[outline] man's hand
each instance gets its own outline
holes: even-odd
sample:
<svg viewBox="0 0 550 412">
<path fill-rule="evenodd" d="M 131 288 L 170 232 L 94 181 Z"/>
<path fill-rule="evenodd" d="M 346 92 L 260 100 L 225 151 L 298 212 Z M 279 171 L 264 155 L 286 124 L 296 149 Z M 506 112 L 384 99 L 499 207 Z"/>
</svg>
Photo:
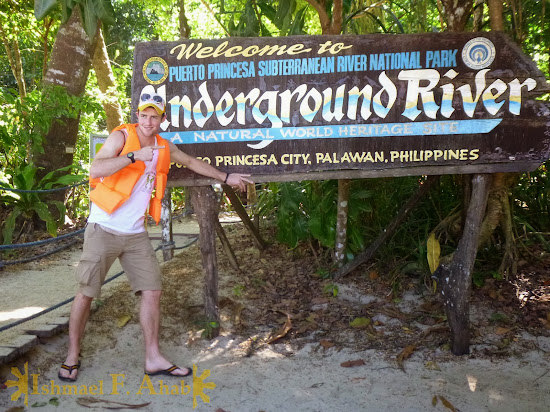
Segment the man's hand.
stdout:
<svg viewBox="0 0 550 412">
<path fill-rule="evenodd" d="M 135 152 L 134 151 L 134 156 L 135 160 L 146 161 L 150 161 L 153 159 L 154 151 L 160 149 L 162 149 L 166 146 L 146 146 Z"/>
<path fill-rule="evenodd" d="M 246 178 L 246 177 L 251 176 L 248 174 L 230 173 L 232 174 L 228 174 L 227 178 L 226 183 L 227 184 L 234 187 L 238 187 L 241 191 L 245 192 L 246 190 L 246 184 L 253 184 L 254 182 Z"/>
</svg>

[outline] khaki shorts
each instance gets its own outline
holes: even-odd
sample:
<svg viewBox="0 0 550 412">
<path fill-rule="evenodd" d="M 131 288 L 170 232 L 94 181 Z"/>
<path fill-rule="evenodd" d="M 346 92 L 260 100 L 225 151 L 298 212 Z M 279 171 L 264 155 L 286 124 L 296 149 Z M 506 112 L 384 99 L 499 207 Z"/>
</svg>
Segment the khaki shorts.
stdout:
<svg viewBox="0 0 550 412">
<path fill-rule="evenodd" d="M 161 290 L 161 284 L 160 267 L 148 236 L 147 232 L 122 236 L 107 232 L 97 223 L 89 223 L 85 229 L 83 252 L 76 271 L 76 278 L 79 285 L 79 291 L 86 296 L 96 298 L 100 297 L 101 287 L 112 264 L 118 257 L 133 290 L 137 294 L 144 290 Z"/>
</svg>

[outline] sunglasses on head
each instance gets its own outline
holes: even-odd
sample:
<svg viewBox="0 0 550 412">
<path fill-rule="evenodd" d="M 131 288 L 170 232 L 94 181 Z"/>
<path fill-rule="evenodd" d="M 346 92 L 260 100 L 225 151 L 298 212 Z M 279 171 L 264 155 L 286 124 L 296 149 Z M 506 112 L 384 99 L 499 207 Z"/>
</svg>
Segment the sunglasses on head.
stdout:
<svg viewBox="0 0 550 412">
<path fill-rule="evenodd" d="M 163 99 L 159 96 L 158 95 L 152 96 L 149 94 L 143 94 L 141 97 L 141 101 L 146 101 L 151 99 L 152 98 L 155 102 L 163 104 Z"/>
</svg>

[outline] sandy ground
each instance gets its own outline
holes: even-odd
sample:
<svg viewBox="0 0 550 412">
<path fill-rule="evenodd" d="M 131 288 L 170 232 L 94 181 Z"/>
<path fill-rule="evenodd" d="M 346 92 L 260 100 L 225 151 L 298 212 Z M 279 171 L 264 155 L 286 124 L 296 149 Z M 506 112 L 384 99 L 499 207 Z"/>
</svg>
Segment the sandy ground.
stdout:
<svg viewBox="0 0 550 412">
<path fill-rule="evenodd" d="M 138 409 L 150 411 L 196 410 L 201 411 L 447 411 L 548 411 L 550 403 L 550 338 L 522 335 L 522 341 L 532 341 L 535 349 L 505 358 L 440 356 L 430 351 L 417 351 L 406 361 L 404 371 L 382 350 L 354 350 L 347 348 L 325 347 L 309 337 L 308 342 L 277 343 L 261 346 L 250 355 L 250 339 L 233 333 L 230 326 L 222 325 L 222 335 L 211 341 L 201 339 L 198 332 L 189 332 L 182 321 L 187 313 L 170 312 L 162 321 L 162 350 L 167 357 L 182 366 L 196 365 L 195 377 L 183 379 L 155 377 L 148 381 L 142 374 L 143 339 L 135 315 L 136 300 L 129 292 L 124 276 L 103 289 L 102 301 L 111 306 L 124 305 L 132 321 L 125 323 L 124 319 L 109 320 L 101 305 L 91 316 L 82 355 L 82 366 L 77 383 L 72 389 L 56 378 L 59 364 L 64 358 L 67 346 L 67 333 L 45 339 L 34 349 L 10 365 L 21 370 L 28 364 L 29 386 L 26 410 L 57 411 L 87 409 L 77 403 L 78 398 L 91 397 L 97 400 L 139 405 L 149 403 Z M 74 269 L 80 254 L 78 247 L 43 261 L 5 270 L 0 275 L 0 326 L 11 322 L 27 308 L 44 308 L 70 297 L 74 292 Z M 176 259 L 163 265 L 163 272 L 185 266 L 198 274 L 183 281 L 178 295 L 190 307 L 201 306 L 200 262 L 183 262 Z M 44 322 L 46 318 L 68 315 L 67 305 L 27 324 L 0 333 L 0 342 L 6 342 L 30 326 Z M 16 389 L 0 389 L 0 411 L 24 406 L 24 395 L 16 401 L 10 399 Z M 198 233 L 195 223 L 187 220 L 174 226 L 174 233 Z M 8 366 L 0 366 L 0 382 L 16 379 Z M 232 283 L 220 272 L 220 290 Z M 356 360 L 357 366 L 343 368 L 342 363 Z M 63 389 L 80 393 L 51 394 Z M 97 409 L 115 404 L 95 403 Z M 350 298 L 341 287 L 341 298 Z M 121 269 L 115 266 L 110 273 L 117 273 Z M 155 236 L 158 229 L 149 232 Z M 177 246 L 185 242 L 176 240 Z"/>
</svg>

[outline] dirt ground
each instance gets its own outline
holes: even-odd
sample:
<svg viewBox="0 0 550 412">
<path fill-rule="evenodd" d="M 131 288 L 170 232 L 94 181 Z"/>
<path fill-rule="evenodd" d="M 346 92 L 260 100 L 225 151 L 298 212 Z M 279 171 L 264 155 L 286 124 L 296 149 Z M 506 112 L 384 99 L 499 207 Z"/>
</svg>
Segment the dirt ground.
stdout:
<svg viewBox="0 0 550 412">
<path fill-rule="evenodd" d="M 133 296 L 123 275 L 104 287 L 102 299 L 95 301 L 82 350 L 82 367 L 74 389 L 57 379 L 57 371 L 67 349 L 67 332 L 41 341 L 37 347 L 8 366 L 0 366 L 0 383 L 16 379 L 11 368 L 28 369 L 28 399 L 11 400 L 16 388 L 0 388 L 0 410 L 80 410 L 86 407 L 124 407 L 113 402 L 132 404 L 137 409 L 151 411 L 179 410 L 218 411 L 449 411 L 547 411 L 550 400 L 549 268 L 539 259 L 522 261 L 519 275 L 508 281 L 487 280 L 484 287 L 475 288 L 471 302 L 472 337 L 471 354 L 457 358 L 449 352 L 449 334 L 440 302 L 417 278 L 404 276 L 397 291 L 383 273 L 361 268 L 336 283 L 323 277 L 321 258 L 309 248 L 289 250 L 273 242 L 264 252 L 255 248 L 251 237 L 238 222 L 224 224 L 241 268 L 234 271 L 222 250 L 218 248 L 221 335 L 209 341 L 201 336 L 209 330 L 202 309 L 203 296 L 202 267 L 198 243 L 179 251 L 172 261 L 162 264 L 164 289 L 162 304 L 161 347 L 167 357 L 182 366 L 197 366 L 192 380 L 155 377 L 148 381 L 143 374 L 143 343 L 138 317 L 139 299 Z M 0 272 L 0 326 L 13 322 L 16 318 L 50 306 L 75 294 L 74 269 L 80 254 L 79 246 L 45 259 Z M 0 344 L 49 319 L 68 315 L 69 304 L 35 320 L 0 333 Z M 199 230 L 194 221 L 186 219 L 176 223 L 173 232 L 188 235 L 176 237 L 176 247 L 188 242 Z M 152 237 L 158 236 L 158 228 L 150 231 Z M 120 267 L 113 267 L 111 274 L 120 272 Z"/>
</svg>

